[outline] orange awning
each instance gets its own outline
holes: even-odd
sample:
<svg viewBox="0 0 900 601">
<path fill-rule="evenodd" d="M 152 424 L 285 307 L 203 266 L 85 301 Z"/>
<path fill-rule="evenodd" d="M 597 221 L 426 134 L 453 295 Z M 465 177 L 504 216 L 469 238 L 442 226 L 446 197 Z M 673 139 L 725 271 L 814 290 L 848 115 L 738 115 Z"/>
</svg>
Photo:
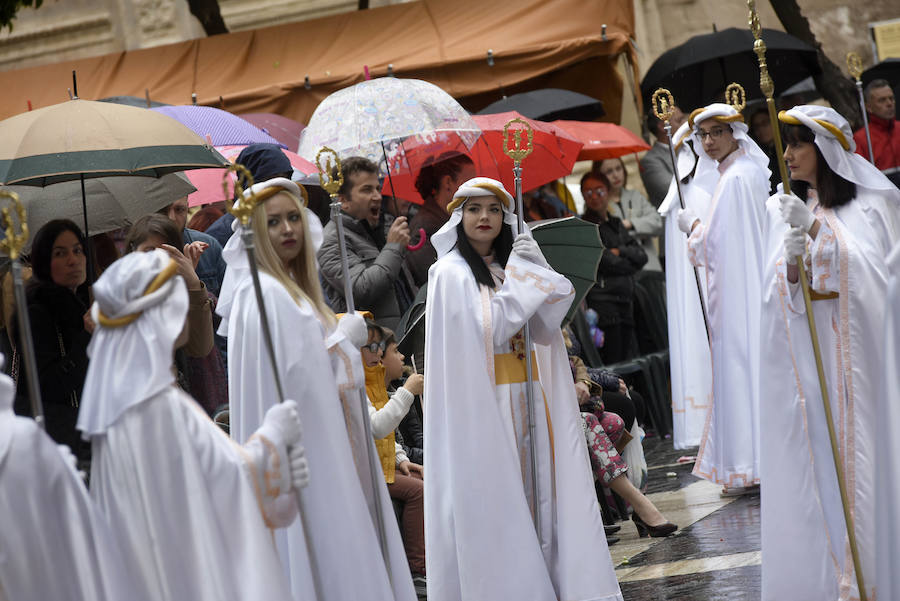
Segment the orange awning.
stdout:
<svg viewBox="0 0 900 601">
<path fill-rule="evenodd" d="M 89 100 L 118 95 L 143 96 L 147 88 L 153 101 L 187 105 L 195 92 L 201 104 L 218 106 L 221 95 L 227 110 L 237 113 L 270 111 L 306 123 L 318 103 L 328 94 L 364 79 L 364 65 L 373 77 L 385 75 L 390 63 L 396 76 L 428 80 L 449 92 L 474 111 L 507 94 L 542 87 L 560 87 L 587 94 L 603 100 L 609 121 L 619 121 L 623 84 L 616 71 L 616 57 L 627 52 L 636 66 L 636 54 L 629 40 L 634 37 L 634 14 L 631 0 L 524 0 L 514 4 L 497 0 L 421 0 L 414 2 L 254 30 L 203 38 L 162 46 L 0 73 L 0 119 L 25 111 L 29 100 L 37 108 L 65 101 L 73 70 L 77 70 L 79 95 Z M 494 67 L 487 65 L 487 50 L 493 50 Z M 605 41 L 601 35 L 601 24 L 607 24 Z M 308 75 L 311 87 L 308 91 L 303 83 Z"/>
</svg>

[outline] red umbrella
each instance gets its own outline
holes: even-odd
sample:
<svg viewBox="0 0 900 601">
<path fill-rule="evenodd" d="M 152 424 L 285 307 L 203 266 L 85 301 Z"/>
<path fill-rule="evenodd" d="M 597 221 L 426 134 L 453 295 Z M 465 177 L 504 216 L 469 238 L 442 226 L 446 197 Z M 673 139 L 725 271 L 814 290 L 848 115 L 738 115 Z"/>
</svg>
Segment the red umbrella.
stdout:
<svg viewBox="0 0 900 601">
<path fill-rule="evenodd" d="M 212 203 L 224 200 L 225 195 L 222 184 L 226 169 L 197 169 L 185 172 L 185 174 L 197 190 L 188 196 L 189 207 Z M 312 164 L 291 151 L 282 149 L 283 153 L 287 156 L 292 166 L 306 176 L 317 172 L 317 168 Z M 242 145 L 217 146 L 214 148 L 226 159 L 231 162 L 235 161 L 240 153 L 246 146 Z M 233 172 L 229 177 L 233 184 L 235 180 Z"/>
<path fill-rule="evenodd" d="M 467 155 L 473 160 L 478 175 L 501 180 L 510 192 L 514 189 L 513 161 L 503 153 L 503 127 L 510 120 L 516 118 L 524 119 L 534 129 L 533 152 L 522 162 L 523 172 L 523 190 L 530 190 L 570 174 L 583 143 L 570 133 L 554 124 L 525 118 L 516 112 L 512 112 L 472 116 L 476 123 L 482 130 L 482 134 L 471 149 L 466 149 L 460 138 L 445 134 L 432 135 L 426 138 L 418 136 L 407 138 L 403 143 L 406 159 L 409 165 L 409 175 L 392 176 L 393 183 L 385 179 L 383 193 L 386 197 L 393 192 L 398 197 L 421 205 L 424 201 L 415 189 L 414 180 L 422 165 L 429 159 L 447 152 L 456 152 Z"/>
<path fill-rule="evenodd" d="M 626 154 L 649 150 L 650 146 L 639 137 L 629 130 L 619 125 L 610 123 L 558 120 L 551 123 L 566 131 L 581 141 L 584 145 L 578 156 L 578 160 L 601 160 L 620 157 Z"/>
<path fill-rule="evenodd" d="M 299 141 L 301 133 L 306 126 L 301 123 L 280 115 L 272 113 L 248 113 L 239 115 L 239 117 L 267 133 L 274 138 L 286 146 L 290 150 L 295 152 L 299 145 Z"/>
</svg>

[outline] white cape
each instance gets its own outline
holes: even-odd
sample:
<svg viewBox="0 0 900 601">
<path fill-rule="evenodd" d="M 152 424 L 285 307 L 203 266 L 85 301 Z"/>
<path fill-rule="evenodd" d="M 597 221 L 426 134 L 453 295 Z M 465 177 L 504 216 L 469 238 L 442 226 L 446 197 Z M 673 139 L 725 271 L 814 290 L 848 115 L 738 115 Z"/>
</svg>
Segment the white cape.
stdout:
<svg viewBox="0 0 900 601">
<path fill-rule="evenodd" d="M 266 493 L 255 488 L 252 475 L 255 463 L 214 424 L 196 402 L 172 383 L 167 389 L 125 411 L 104 433 L 92 437 L 92 472 L 91 495 L 122 539 L 123 546 L 139 565 L 143 583 L 157 601 L 239 601 L 247 599 L 291 600 L 290 594 L 269 529 L 264 522 L 262 508 Z"/>
<path fill-rule="evenodd" d="M 111 529 L 91 501 L 81 479 L 65 461 L 56 443 L 37 427 L 33 420 L 14 416 L 11 407 L 13 391 L 12 381 L 3 374 L 0 378 L 0 394 L 9 396 L 8 406 L 0 408 L 0 598 L 10 601 L 108 601 L 152 599 L 122 563 L 118 544 Z"/>
<path fill-rule="evenodd" d="M 691 263 L 706 266 L 713 380 L 713 402 L 708 410 L 693 474 L 730 488 L 744 487 L 759 483 L 759 366 L 761 294 L 760 284 L 764 262 L 763 235 L 765 220 L 765 203 L 768 196 L 768 172 L 755 163 L 751 157 L 739 150 L 720 164 L 719 169 L 724 169 L 714 192 L 708 217 L 692 234 L 688 241 Z"/>
<path fill-rule="evenodd" d="M 762 484 L 762 596 L 764 601 L 787 599 L 846 600 L 859 598 L 854 573 L 802 295 L 798 285 L 788 285 L 781 249 L 786 226 L 780 221 L 777 197 L 769 200 L 769 261 L 765 306 L 762 388 L 762 467 L 765 478 Z M 900 235 L 900 204 L 883 193 L 858 189 L 857 197 L 845 206 L 816 212 L 825 224 L 810 247 L 812 257 L 806 260 L 814 292 L 837 292 L 840 298 L 816 300 L 812 303 L 834 423 L 841 453 L 869 599 L 875 598 L 875 473 L 877 424 L 888 420 L 878 413 L 876 396 L 884 359 L 881 345 L 871 343 L 882 338 L 887 284 L 885 258 L 893 241 Z"/>
<path fill-rule="evenodd" d="M 680 205 L 674 176 L 668 193 L 658 211 L 665 217 L 666 294 L 673 423 L 673 443 L 676 450 L 699 446 L 708 410 L 712 401 L 712 372 L 709 345 L 693 266 L 689 260 L 686 236 L 678 229 L 677 216 Z M 711 199 L 709 191 L 695 177 L 680 184 L 686 207 L 691 208 L 703 220 L 707 220 Z M 706 301 L 706 281 L 705 268 L 697 267 L 701 287 Z M 717 172 L 706 173 L 705 180 Z"/>
<path fill-rule="evenodd" d="M 344 412 L 354 410 L 355 400 L 348 396 L 346 404 L 342 403 L 325 340 L 326 332 L 309 304 L 298 305 L 279 282 L 263 271 L 259 273 L 270 323 L 277 365 L 285 395 L 297 401 L 303 432 L 303 440 L 310 469 L 310 484 L 302 491 L 308 535 L 314 550 L 322 599 L 411 600 L 415 595 L 406 560 L 391 560 L 393 579 L 389 581 L 376 532 L 355 465 Z M 250 435 L 261 425 L 266 410 L 278 401 L 268 355 L 264 345 L 253 284 L 249 276 L 234 284 L 229 304 L 220 329 L 228 337 L 229 389 L 232 436 L 239 441 Z M 302 524 L 298 520 L 289 527 L 276 532 L 276 542 L 296 600 L 314 599 L 310 567 Z M 396 549 L 405 558 L 395 519 L 392 515 L 387 530 L 392 559 Z M 352 387 L 354 378 L 348 375 L 345 381 Z M 383 503 L 389 511 L 392 503 L 387 498 Z"/>
<path fill-rule="evenodd" d="M 426 314 L 425 449 L 425 527 L 427 552 L 428 596 L 430 601 L 534 600 L 603 601 L 622 600 L 605 538 L 591 473 L 571 373 L 559 326 L 573 298 L 571 284 L 561 275 L 513 256 L 508 261 L 504 284 L 494 294 L 478 286 L 466 262 L 455 249 L 439 259 L 429 271 Z M 535 384 L 536 436 L 540 499 L 532 503 L 527 430 L 524 425 L 525 383 L 496 384 L 495 357 L 530 317 L 540 382 Z M 538 538 L 531 515 L 534 504 L 539 508 L 542 530 Z"/>
<path fill-rule="evenodd" d="M 897 559 L 900 555 L 900 517 L 897 510 L 900 505 L 900 439 L 896 435 L 896 429 L 900 421 L 900 322 L 900 244 L 897 244 L 887 261 L 888 277 L 887 307 L 885 325 L 885 357 L 883 365 L 882 386 L 876 398 L 876 410 L 879 416 L 876 438 L 876 503 L 875 520 L 880 526 L 876 531 L 876 584 L 880 599 L 900 599 L 900 572 L 897 568 Z"/>
</svg>

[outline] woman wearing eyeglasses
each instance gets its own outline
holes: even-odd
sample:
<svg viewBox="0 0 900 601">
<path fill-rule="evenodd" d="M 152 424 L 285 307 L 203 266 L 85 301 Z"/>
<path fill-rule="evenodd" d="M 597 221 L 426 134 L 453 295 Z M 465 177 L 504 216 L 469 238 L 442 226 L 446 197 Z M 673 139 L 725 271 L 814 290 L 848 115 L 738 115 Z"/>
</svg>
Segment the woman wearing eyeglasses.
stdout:
<svg viewBox="0 0 900 601">
<path fill-rule="evenodd" d="M 580 186 L 586 209 L 581 219 L 597 224 L 601 239 L 605 247 L 597 272 L 597 282 L 587 295 L 587 305 L 598 314 L 597 326 L 604 332 L 604 342 L 599 351 L 604 363 L 611 364 L 634 356 L 637 351 L 634 329 L 633 302 L 634 276 L 648 261 L 647 254 L 641 245 L 628 231 L 621 219 L 610 214 L 609 207 L 609 179 L 599 171 L 590 171 L 582 177 Z"/>
<path fill-rule="evenodd" d="M 276 178 L 255 185 L 244 194 L 254 193 L 259 201 L 251 216 L 260 282 L 268 316 L 276 364 L 285 396 L 296 399 L 310 471 L 310 482 L 303 492 L 305 523 L 298 521 L 274 535 L 295 599 L 313 599 L 311 567 L 318 568 L 319 599 L 374 599 L 380 601 L 412 601 L 415 597 L 391 503 L 384 486 L 376 487 L 387 515 L 383 517 L 390 556 L 391 574 L 387 573 L 367 496 L 373 488 L 366 452 L 374 443 L 364 438 L 362 425 L 367 417 L 359 400 L 363 379 L 359 347 L 366 342 L 350 342 L 343 324 L 353 322 L 345 317 L 339 324 L 324 300 L 315 265 L 315 247 L 321 243 L 322 230 L 317 218 L 305 206 L 303 190 L 286 178 Z M 223 318 L 219 333 L 227 335 L 231 437 L 241 443 L 259 427 L 266 411 L 278 398 L 240 225 L 222 252 L 228 265 L 217 310 Z M 312 562 L 307 553 L 309 547 L 316 554 Z"/>
<path fill-rule="evenodd" d="M 463 182 L 449 205 L 450 220 L 431 238 L 439 258 L 429 271 L 426 319 L 424 438 L 426 444 L 425 515 L 429 601 L 588 599 L 599 601 L 621 600 L 610 557 L 584 446 L 584 435 L 560 324 L 575 294 L 568 280 L 551 269 L 529 233 L 518 234 L 511 196 L 497 180 L 480 177 Z M 526 360 L 533 364 L 534 434 L 528 429 Z M 533 338 L 532 348 L 526 348 L 522 330 L 527 321 Z M 532 451 L 537 466 L 535 487 L 531 472 Z M 541 529 L 535 529 L 535 512 Z"/>
</svg>

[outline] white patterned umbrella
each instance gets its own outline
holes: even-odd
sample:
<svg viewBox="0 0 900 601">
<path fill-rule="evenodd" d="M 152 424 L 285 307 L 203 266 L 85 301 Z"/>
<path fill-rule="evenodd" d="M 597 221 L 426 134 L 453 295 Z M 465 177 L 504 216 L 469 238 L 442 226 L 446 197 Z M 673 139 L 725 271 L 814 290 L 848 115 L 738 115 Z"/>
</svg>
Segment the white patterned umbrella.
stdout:
<svg viewBox="0 0 900 601">
<path fill-rule="evenodd" d="M 482 132 L 465 109 L 445 91 L 433 84 L 420 80 L 385 77 L 365 81 L 333 93 L 321 102 L 301 136 L 298 155 L 315 163 L 316 154 L 324 145 L 332 148 L 343 158 L 350 156 L 363 156 L 389 169 L 391 174 L 404 174 L 410 172 L 401 142 L 411 136 L 429 137 L 439 133 L 451 133 L 459 137 L 467 148 L 471 148 Z"/>
</svg>

